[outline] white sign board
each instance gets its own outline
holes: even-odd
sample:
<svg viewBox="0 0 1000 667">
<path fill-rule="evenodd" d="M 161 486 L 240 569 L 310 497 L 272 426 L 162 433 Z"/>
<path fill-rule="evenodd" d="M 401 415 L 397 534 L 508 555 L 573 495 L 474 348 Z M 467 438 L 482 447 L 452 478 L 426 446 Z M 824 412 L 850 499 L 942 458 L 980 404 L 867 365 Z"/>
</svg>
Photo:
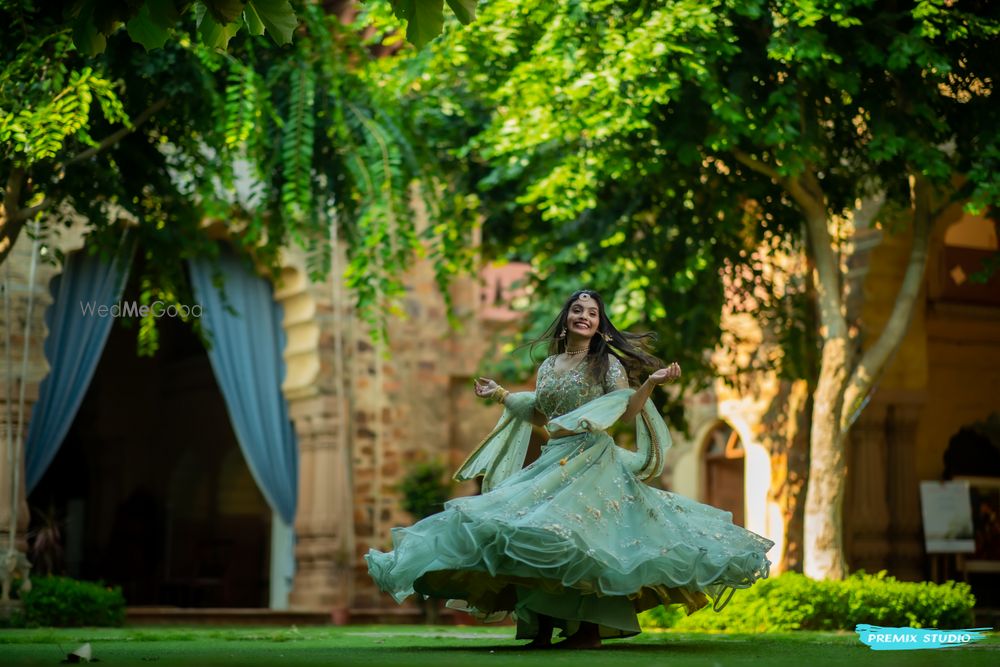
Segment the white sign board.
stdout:
<svg viewBox="0 0 1000 667">
<path fill-rule="evenodd" d="M 921 481 L 920 490 L 926 553 L 971 553 L 975 551 L 975 545 L 969 481 Z"/>
</svg>

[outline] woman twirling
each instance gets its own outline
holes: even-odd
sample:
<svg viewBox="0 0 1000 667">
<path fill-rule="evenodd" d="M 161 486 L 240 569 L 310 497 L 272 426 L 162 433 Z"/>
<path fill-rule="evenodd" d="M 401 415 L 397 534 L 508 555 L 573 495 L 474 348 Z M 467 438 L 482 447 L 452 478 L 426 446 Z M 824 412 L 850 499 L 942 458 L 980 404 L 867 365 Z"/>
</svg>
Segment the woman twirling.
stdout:
<svg viewBox="0 0 1000 667">
<path fill-rule="evenodd" d="M 765 555 L 773 542 L 733 524 L 730 513 L 642 483 L 660 475 L 671 436 L 649 397 L 655 386 L 680 377 L 678 364 L 666 366 L 643 350 L 643 336 L 618 331 L 608 319 L 600 295 L 589 289 L 572 294 L 544 338 L 550 339 L 550 355 L 538 368 L 535 392 L 510 393 L 488 378 L 477 379 L 476 393 L 506 406 L 499 423 L 454 475 L 458 481 L 483 476 L 483 495 L 450 500 L 441 513 L 392 532 L 394 550 L 386 554 L 373 549 L 365 557 L 376 584 L 400 602 L 413 593 L 454 600 L 449 604 L 487 617 L 515 613 L 518 638 L 531 639 L 530 647 L 548 647 L 555 627 L 569 637 L 555 647 L 597 647 L 603 639 L 638 634 L 637 613 L 661 604 L 684 604 L 689 614 L 714 600 L 719 610 L 734 592 L 767 575 L 770 564 Z M 620 448 L 606 432 L 613 423 L 635 419 L 637 450 Z M 532 424 L 544 426 L 551 436 L 537 460 L 522 469 Z M 640 386 L 630 389 L 630 378 Z"/>
</svg>

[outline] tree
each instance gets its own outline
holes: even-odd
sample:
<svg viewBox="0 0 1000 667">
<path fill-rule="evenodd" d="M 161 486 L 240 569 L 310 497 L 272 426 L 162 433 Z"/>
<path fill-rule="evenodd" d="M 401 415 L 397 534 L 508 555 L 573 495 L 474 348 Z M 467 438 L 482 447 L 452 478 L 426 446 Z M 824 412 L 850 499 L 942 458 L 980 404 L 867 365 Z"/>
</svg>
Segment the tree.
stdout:
<svg viewBox="0 0 1000 667">
<path fill-rule="evenodd" d="M 145 254 L 142 300 L 181 302 L 191 297 L 182 262 L 185 257 L 218 252 L 201 227 L 206 216 L 228 220 L 230 236 L 245 253 L 276 269 L 279 249 L 295 243 L 309 252 L 313 279 L 329 271 L 331 229 L 349 242 L 348 284 L 358 292 L 360 313 L 376 326 L 393 298 L 402 291 L 401 275 L 414 253 L 431 253 L 442 286 L 472 258 L 464 248 L 469 226 L 463 200 L 437 198 L 441 186 L 393 115 L 392 95 L 366 75 L 373 58 L 357 29 L 311 3 L 298 4 L 297 37 L 280 49 L 260 35 L 262 24 L 277 42 L 289 42 L 291 9 L 286 1 L 179 3 L 160 1 L 67 4 L 65 13 L 47 11 L 25 0 L 0 5 L 0 17 L 20 39 L 4 53 L 0 82 L 0 176 L 5 184 L 0 220 L 0 264 L 5 259 L 24 228 L 36 220 L 40 230 L 84 216 L 90 222 L 88 245 L 92 252 L 109 252 L 119 245 L 121 218 L 140 222 L 134 229 Z M 441 212 L 443 222 L 418 234 L 410 204 L 415 180 L 425 183 L 418 191 L 431 212 Z M 408 17 L 415 40 L 426 41 L 435 29 L 424 19 L 434 8 L 396 2 L 393 6 Z M 142 321 L 139 350 L 150 353 L 156 346 L 155 317 Z M 448 2 L 470 21 L 474 2 Z M 81 35 L 92 37 L 94 56 L 81 50 Z M 157 23 L 157 39 L 151 40 L 149 22 Z"/>
<path fill-rule="evenodd" d="M 162 47 L 172 37 L 182 16 L 191 11 L 196 17 L 199 36 L 206 46 L 226 48 L 230 40 L 245 28 L 249 34 L 259 36 L 267 33 L 278 45 L 289 44 L 299 21 L 290 0 L 100 0 L 55 0 L 47 3 L 46 14 L 61 17 L 60 23 L 71 28 L 75 45 L 84 54 L 95 55 L 104 51 L 109 37 L 124 26 L 132 40 L 149 50 Z M 443 0 L 424 2 L 417 0 L 390 0 L 393 11 L 398 18 L 407 22 L 407 39 L 420 48 L 441 33 L 444 17 Z M 477 0 L 447 0 L 456 18 L 464 24 L 474 20 Z M 34 12 L 33 0 L 8 0 L 2 4 L 5 10 L 26 14 Z M 325 3 L 339 6 L 344 2 Z"/>
<path fill-rule="evenodd" d="M 278 44 L 290 43 L 298 20 L 289 0 L 197 0 L 142 0 L 138 2 L 125 0 L 106 0 L 100 1 L 57 0 L 48 4 L 47 14 L 62 17 L 62 22 L 70 26 L 76 48 L 85 55 L 95 55 L 105 50 L 108 38 L 124 26 L 130 38 L 149 50 L 162 47 L 170 38 L 182 16 L 191 10 L 197 17 L 197 26 L 200 37 L 207 46 L 226 48 L 230 39 L 245 27 L 250 34 L 261 36 L 266 32 Z M 14 2 L 22 12 L 33 12 L 33 2 Z"/>
<path fill-rule="evenodd" d="M 728 262 L 744 263 L 762 242 L 800 245 L 811 263 L 806 294 L 816 310 L 816 369 L 811 381 L 810 462 L 805 524 L 805 573 L 818 578 L 841 578 L 846 572 L 841 534 L 846 434 L 905 332 L 924 276 L 929 232 L 939 211 L 956 200 L 978 209 L 995 206 L 998 194 L 998 107 L 992 99 L 1000 22 L 988 2 L 837 0 L 676 0 L 671 3 L 598 0 L 526 5 L 509 0 L 488 3 L 476 24 L 437 43 L 423 57 L 436 75 L 433 83 L 415 75 L 407 81 L 410 120 L 456 168 L 456 178 L 483 197 L 486 237 L 510 254 L 530 257 L 559 297 L 578 284 L 617 288 L 626 321 L 643 318 L 665 334 L 663 353 L 705 368 L 701 350 L 714 347 L 723 295 L 720 268 Z M 866 342 L 847 307 L 846 242 L 851 227 L 872 220 L 871 202 L 880 203 L 879 219 L 912 232 L 913 245 L 895 306 L 883 331 Z"/>
</svg>

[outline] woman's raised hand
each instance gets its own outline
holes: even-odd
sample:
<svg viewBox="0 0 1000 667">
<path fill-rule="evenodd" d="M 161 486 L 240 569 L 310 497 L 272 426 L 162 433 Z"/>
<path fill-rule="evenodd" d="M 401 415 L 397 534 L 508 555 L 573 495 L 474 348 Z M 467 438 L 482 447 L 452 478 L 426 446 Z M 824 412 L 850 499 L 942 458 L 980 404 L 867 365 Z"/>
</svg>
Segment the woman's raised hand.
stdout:
<svg viewBox="0 0 1000 667">
<path fill-rule="evenodd" d="M 649 381 L 655 384 L 661 384 L 678 379 L 682 373 L 679 365 L 675 362 L 669 365 L 665 368 L 660 369 L 649 375 Z"/>
<path fill-rule="evenodd" d="M 489 378 L 477 378 L 474 387 L 476 395 L 481 398 L 490 398 L 499 387 L 498 383 Z"/>
</svg>

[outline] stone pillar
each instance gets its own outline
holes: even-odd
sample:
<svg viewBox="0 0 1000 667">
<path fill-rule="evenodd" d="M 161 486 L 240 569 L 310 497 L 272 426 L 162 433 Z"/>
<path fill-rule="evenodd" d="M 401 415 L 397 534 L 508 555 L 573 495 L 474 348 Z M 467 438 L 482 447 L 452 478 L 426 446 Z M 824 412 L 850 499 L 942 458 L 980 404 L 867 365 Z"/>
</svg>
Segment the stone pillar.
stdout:
<svg viewBox="0 0 1000 667">
<path fill-rule="evenodd" d="M 22 556 L 28 552 L 26 535 L 30 519 L 25 478 L 23 443 L 26 437 L 31 411 L 38 397 L 39 384 L 49 370 L 42 347 L 47 331 L 44 322 L 44 312 L 51 302 L 48 285 L 56 269 L 38 257 L 33 278 L 31 272 L 32 240 L 24 235 L 0 267 L 0 334 L 0 554 L 7 554 L 11 544 L 10 529 L 12 514 L 16 514 L 14 547 Z M 17 487 L 16 500 L 12 486 L 14 479 L 12 463 L 15 459 Z M 22 382 L 24 386 L 23 423 L 20 417 L 20 403 Z M 7 570 L 5 560 L 0 560 L 0 575 Z M 33 301 L 31 308 L 31 322 L 28 328 L 29 300 Z M 27 341 L 27 363 L 24 362 L 26 332 L 29 337 Z M 11 316 L 7 322 L 7 307 Z"/>
<path fill-rule="evenodd" d="M 344 411 L 335 395 L 318 395 L 291 401 L 291 416 L 295 422 L 300 454 L 300 476 L 298 510 L 296 522 L 296 571 L 290 602 L 292 608 L 330 611 L 337 622 L 345 618 L 352 594 L 352 562 L 354 534 L 351 479 L 349 468 L 349 457 L 343 432 Z"/>
<path fill-rule="evenodd" d="M 887 407 L 883 404 L 872 403 L 862 413 L 849 434 L 850 453 L 848 474 L 849 500 L 845 513 L 845 549 L 847 559 L 851 570 L 864 569 L 869 572 L 875 572 L 886 567 L 889 551 L 887 532 L 889 525 L 889 508 L 887 492 L 885 484 L 887 459 L 886 432 Z"/>
<path fill-rule="evenodd" d="M 889 535 L 891 573 L 902 580 L 918 581 L 924 579 L 925 557 L 921 534 L 922 527 L 919 500 L 919 485 L 915 470 L 917 425 L 922 404 L 894 404 L 889 410 L 887 435 L 888 439 L 888 493 L 890 516 Z"/>
<path fill-rule="evenodd" d="M 289 600 L 291 608 L 328 611 L 338 623 L 346 620 L 352 593 L 351 557 L 354 548 L 353 499 L 350 465 L 349 415 L 346 405 L 344 372 L 338 360 L 337 328 L 343 325 L 343 303 L 334 303 L 333 277 L 321 284 L 308 284 L 304 272 L 286 269 L 275 291 L 275 299 L 283 304 L 287 343 L 284 355 L 287 367 L 283 390 L 289 401 L 290 416 L 294 423 L 299 449 L 299 489 L 296 522 L 296 572 Z"/>
<path fill-rule="evenodd" d="M 13 477 L 10 463 L 11 453 L 8 444 L 9 435 L 10 448 L 18 449 L 16 437 L 18 423 L 17 416 L 17 402 L 18 388 L 15 382 L 12 408 L 14 413 L 11 423 L 7 423 L 7 412 L 6 387 L 0 391 L 0 447 L 0 554 L 6 553 L 10 547 L 10 525 L 13 493 L 12 484 Z M 27 550 L 26 533 L 30 518 L 24 482 L 24 463 L 22 451 L 18 463 L 18 488 L 15 548 L 23 553 Z M 6 372 L 1 363 L 0 372 Z"/>
</svg>

